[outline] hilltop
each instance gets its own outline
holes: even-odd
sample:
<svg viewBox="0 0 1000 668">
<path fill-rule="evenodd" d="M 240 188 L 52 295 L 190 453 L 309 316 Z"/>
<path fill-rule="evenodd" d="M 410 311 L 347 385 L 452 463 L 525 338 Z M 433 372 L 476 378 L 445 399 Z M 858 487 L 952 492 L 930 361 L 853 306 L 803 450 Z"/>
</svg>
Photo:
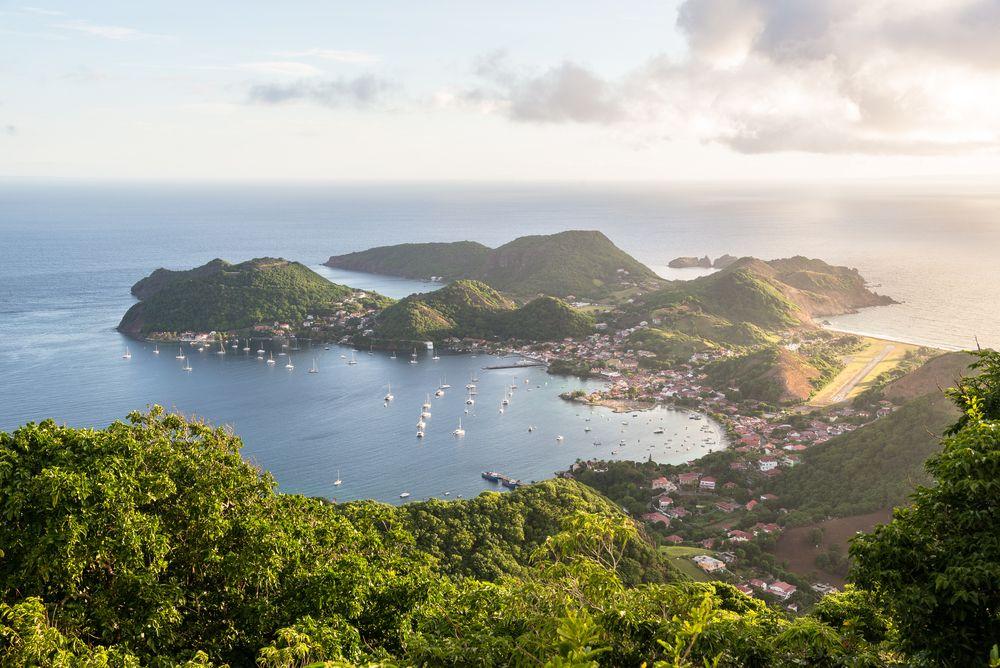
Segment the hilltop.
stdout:
<svg viewBox="0 0 1000 668">
<path fill-rule="evenodd" d="M 326 262 L 328 266 L 351 270 L 424 279 L 435 277 L 448 281 L 470 279 L 484 282 L 494 288 L 523 300 L 542 294 L 566 298 L 591 299 L 603 298 L 618 290 L 644 283 L 661 286 L 662 282 L 653 271 L 617 247 L 602 232 L 574 230 L 553 234 L 520 237 L 495 249 L 473 242 L 406 244 L 380 247 L 332 257 Z"/>
<path fill-rule="evenodd" d="M 449 337 L 464 337 L 533 340 L 547 340 L 586 335 L 593 330 L 593 319 L 573 308 L 561 300 L 551 297 L 538 297 L 521 307 L 485 283 L 468 280 L 458 280 L 440 289 L 429 293 L 412 295 L 386 308 L 376 319 L 374 338 L 390 341 L 437 341 Z"/>
<path fill-rule="evenodd" d="M 211 331 L 247 330 L 257 323 L 276 321 L 300 321 L 310 314 L 328 310 L 333 303 L 353 295 L 352 288 L 331 283 L 302 264 L 278 258 L 258 258 L 237 264 L 218 259 L 185 272 L 159 269 L 132 286 L 132 293 L 142 299 L 127 311 L 117 328 L 124 333 L 140 337 L 154 332 Z"/>
</svg>

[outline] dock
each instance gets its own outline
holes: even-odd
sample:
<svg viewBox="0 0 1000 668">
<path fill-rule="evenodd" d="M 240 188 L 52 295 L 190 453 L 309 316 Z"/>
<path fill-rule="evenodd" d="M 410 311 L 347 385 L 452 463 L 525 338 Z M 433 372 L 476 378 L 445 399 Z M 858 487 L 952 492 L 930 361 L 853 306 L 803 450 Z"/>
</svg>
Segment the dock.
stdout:
<svg viewBox="0 0 1000 668">
<path fill-rule="evenodd" d="M 520 368 L 540 367 L 547 366 L 546 362 L 536 361 L 523 362 L 506 364 L 490 365 L 482 367 L 483 370 L 515 369 Z"/>
</svg>

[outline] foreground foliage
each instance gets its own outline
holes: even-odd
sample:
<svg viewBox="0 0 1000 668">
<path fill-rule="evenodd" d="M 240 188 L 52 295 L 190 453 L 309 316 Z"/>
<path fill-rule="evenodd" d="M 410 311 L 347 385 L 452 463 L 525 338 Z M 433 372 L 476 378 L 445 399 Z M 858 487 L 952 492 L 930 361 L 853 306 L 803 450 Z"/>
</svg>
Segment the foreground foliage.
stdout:
<svg viewBox="0 0 1000 668">
<path fill-rule="evenodd" d="M 241 460 L 236 436 L 156 409 L 101 430 L 73 429 L 46 420 L 0 437 L 0 665 L 85 666 L 195 666 L 224 665 L 298 666 L 321 660 L 338 665 L 547 665 L 551 666 L 690 665 L 878 665 L 877 638 L 847 622 L 857 604 L 829 605 L 824 617 L 790 619 L 724 584 L 667 582 L 671 572 L 658 568 L 635 524 L 602 497 L 571 481 L 554 481 L 506 495 L 491 494 L 466 502 L 416 504 L 401 509 L 368 501 L 337 506 L 321 500 L 275 493 L 273 481 Z"/>
<path fill-rule="evenodd" d="M 918 660 L 941 665 L 987 665 L 989 649 L 1000 637 L 1000 488 L 1000 358 L 997 352 L 980 351 L 975 368 L 983 373 L 963 381 L 950 395 L 965 413 L 944 441 L 944 450 L 930 459 L 925 467 L 936 484 L 916 490 L 911 507 L 895 509 L 892 522 L 854 540 L 850 552 L 855 561 L 853 577 L 859 585 L 875 592 L 899 627 L 901 647 Z"/>
</svg>

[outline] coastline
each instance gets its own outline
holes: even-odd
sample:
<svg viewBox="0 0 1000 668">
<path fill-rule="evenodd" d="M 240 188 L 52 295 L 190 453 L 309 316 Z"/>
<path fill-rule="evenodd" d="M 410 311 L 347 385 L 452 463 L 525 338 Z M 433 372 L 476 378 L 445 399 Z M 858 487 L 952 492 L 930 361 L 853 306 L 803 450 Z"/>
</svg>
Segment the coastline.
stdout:
<svg viewBox="0 0 1000 668">
<path fill-rule="evenodd" d="M 938 343 L 929 343 L 918 338 L 903 337 L 896 335 L 890 335 L 830 324 L 823 324 L 819 326 L 825 330 L 839 333 L 848 334 L 864 337 L 891 344 L 895 344 L 928 348 L 935 351 L 942 352 L 954 352 L 968 349 L 960 346 L 955 346 L 945 345 Z"/>
</svg>

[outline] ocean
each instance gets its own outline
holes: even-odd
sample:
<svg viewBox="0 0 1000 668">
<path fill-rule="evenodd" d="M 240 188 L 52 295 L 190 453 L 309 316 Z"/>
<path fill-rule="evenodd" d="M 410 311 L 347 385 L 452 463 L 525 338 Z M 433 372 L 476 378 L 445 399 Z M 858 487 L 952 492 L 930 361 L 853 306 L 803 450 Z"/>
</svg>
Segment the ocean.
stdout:
<svg viewBox="0 0 1000 668">
<path fill-rule="evenodd" d="M 234 261 L 267 255 L 300 260 L 334 280 L 397 297 L 434 287 L 420 282 L 333 271 L 320 266 L 329 255 L 390 243 L 471 239 L 495 246 L 520 235 L 598 228 L 625 250 L 669 278 L 693 277 L 698 271 L 666 269 L 676 255 L 753 255 L 767 259 L 800 254 L 858 268 L 876 289 L 902 303 L 830 319 L 834 328 L 950 349 L 1000 345 L 1000 193 L 995 189 L 882 186 L 774 188 L 628 185 L 197 185 L 3 183 L 0 192 L 0 430 L 48 417 L 73 425 L 100 426 L 154 402 L 233 427 L 245 442 L 244 456 L 274 473 L 281 490 L 342 498 L 413 499 L 474 494 L 491 486 L 478 476 L 483 468 L 529 480 L 544 478 L 580 459 L 594 456 L 683 461 L 722 441 L 715 426 L 708 445 L 685 414 L 666 410 L 623 420 L 603 409 L 583 409 L 558 398 L 558 392 L 588 385 L 537 371 L 483 371 L 495 358 L 444 355 L 437 362 L 424 355 L 418 364 L 362 352 L 357 367 L 344 365 L 340 348 L 294 351 L 295 371 L 263 366 L 253 356 L 194 354 L 191 374 L 182 373 L 170 349 L 154 356 L 151 346 L 128 342 L 113 329 L 131 302 L 130 285 L 157 267 L 188 268 L 218 257 Z M 422 402 L 445 377 L 453 387 L 434 407 L 426 439 L 417 442 L 413 433 Z M 476 409 L 467 414 L 463 387 L 472 374 L 482 378 Z M 519 390 L 509 410 L 500 415 L 499 401 L 516 374 Z M 397 399 L 386 409 L 380 401 L 389 382 Z M 468 434 L 462 440 L 450 436 L 460 417 Z M 654 442 L 652 426 L 664 426 L 667 433 Z M 306 374 L 315 356 L 321 373 Z M 132 360 L 120 358 L 126 344 L 132 347 Z M 339 472 L 343 486 L 331 487 Z"/>
</svg>

